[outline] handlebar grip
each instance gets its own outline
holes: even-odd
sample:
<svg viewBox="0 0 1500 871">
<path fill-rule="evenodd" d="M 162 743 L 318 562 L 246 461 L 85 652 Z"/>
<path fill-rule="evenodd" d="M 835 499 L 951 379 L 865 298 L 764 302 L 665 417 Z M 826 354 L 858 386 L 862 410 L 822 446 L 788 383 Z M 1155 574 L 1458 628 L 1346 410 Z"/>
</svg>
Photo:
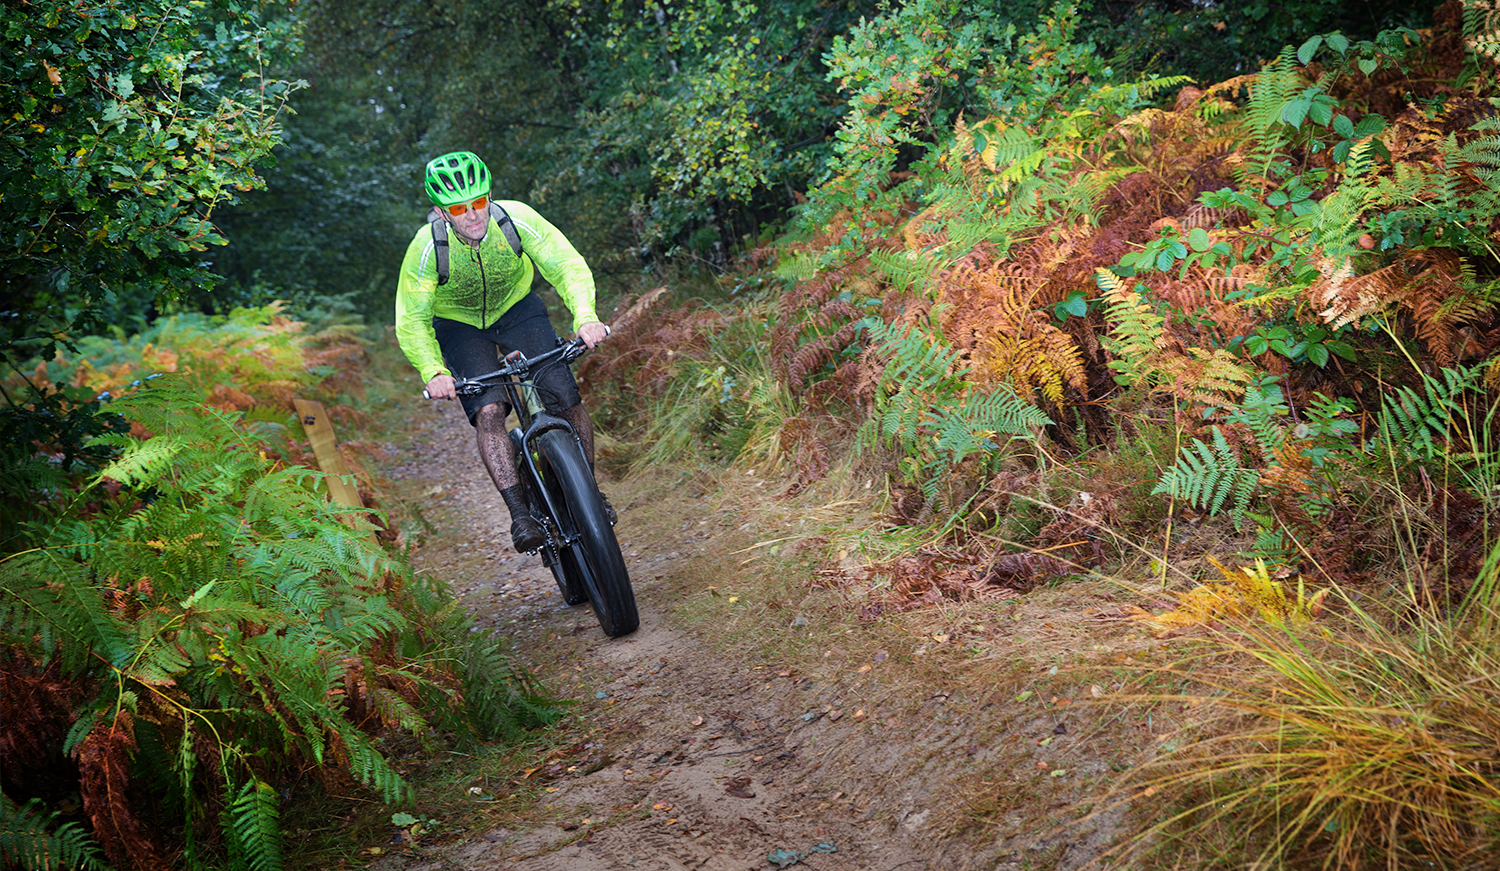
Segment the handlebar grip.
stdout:
<svg viewBox="0 0 1500 871">
<path fill-rule="evenodd" d="M 424 399 L 432 400 L 432 398 L 428 390 L 424 388 L 422 392 Z"/>
</svg>

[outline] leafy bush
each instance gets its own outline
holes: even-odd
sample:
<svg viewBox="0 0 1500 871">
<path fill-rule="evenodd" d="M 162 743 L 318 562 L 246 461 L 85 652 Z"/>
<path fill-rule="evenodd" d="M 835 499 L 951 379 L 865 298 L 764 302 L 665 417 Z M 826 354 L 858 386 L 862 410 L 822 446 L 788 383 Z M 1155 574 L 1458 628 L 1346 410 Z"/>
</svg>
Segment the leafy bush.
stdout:
<svg viewBox="0 0 1500 871">
<path fill-rule="evenodd" d="M 208 324 L 188 317 L 163 324 L 153 337 L 180 348 L 180 355 L 149 344 L 126 345 L 114 364 L 42 371 L 61 377 L 125 379 L 144 358 L 157 364 L 170 353 L 178 370 L 123 389 L 106 407 L 131 425 L 96 434 L 72 432 L 88 464 L 74 463 L 74 479 L 19 528 L 0 570 L 0 711 L 22 740 L 5 744 L 8 802 L 46 793 L 72 774 L 96 843 L 116 867 L 154 867 L 179 848 L 194 866 L 217 860 L 236 868 L 270 869 L 280 866 L 279 812 L 287 789 L 309 772 L 327 786 L 363 786 L 388 803 L 408 802 L 411 788 L 386 761 L 376 739 L 393 730 L 430 739 L 440 731 L 471 740 L 503 737 L 556 715 L 538 687 L 509 660 L 503 637 L 472 633 L 466 616 L 438 584 L 414 577 L 403 558 L 380 547 L 367 511 L 333 505 L 319 492 L 322 473 L 285 461 L 287 415 L 258 406 L 255 421 L 231 403 L 209 404 L 232 383 L 252 392 L 326 383 L 332 374 L 311 338 L 267 310 Z M 18 859 L 52 841 L 74 846 L 78 832 L 16 811 L 19 828 L 1 849 Z"/>
<path fill-rule="evenodd" d="M 279 137 L 279 115 L 292 85 L 265 74 L 283 65 L 297 44 L 283 3 L 204 2 L 187 5 L 154 0 L 85 4 L 47 0 L 0 9 L 0 81 L 5 82 L 3 136 L 10 155 L 0 173 L 0 230 L 7 242 L 0 260 L 8 280 L 7 316 L 0 341 L 12 363 L 38 351 L 50 357 L 52 341 L 61 330 L 100 329 L 112 323 L 137 324 L 152 304 L 195 295 L 214 285 L 200 252 L 225 241 L 210 221 L 215 208 L 261 182 L 255 171 Z"/>
</svg>

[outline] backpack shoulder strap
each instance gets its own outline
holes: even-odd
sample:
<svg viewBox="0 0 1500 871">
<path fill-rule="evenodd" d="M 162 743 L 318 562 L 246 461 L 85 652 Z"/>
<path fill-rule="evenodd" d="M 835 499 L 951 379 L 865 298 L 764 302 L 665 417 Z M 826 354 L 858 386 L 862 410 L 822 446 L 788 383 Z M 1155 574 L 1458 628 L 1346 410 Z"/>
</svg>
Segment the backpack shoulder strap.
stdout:
<svg viewBox="0 0 1500 871">
<path fill-rule="evenodd" d="M 445 284 L 449 277 L 449 248 L 447 222 L 441 218 L 437 207 L 433 207 L 428 214 L 428 220 L 433 239 L 439 286 Z"/>
<path fill-rule="evenodd" d="M 498 202 L 491 200 L 488 210 L 490 216 L 495 219 L 499 227 L 516 255 L 520 256 L 522 252 L 522 243 L 513 221 L 504 208 L 500 206 Z"/>
</svg>

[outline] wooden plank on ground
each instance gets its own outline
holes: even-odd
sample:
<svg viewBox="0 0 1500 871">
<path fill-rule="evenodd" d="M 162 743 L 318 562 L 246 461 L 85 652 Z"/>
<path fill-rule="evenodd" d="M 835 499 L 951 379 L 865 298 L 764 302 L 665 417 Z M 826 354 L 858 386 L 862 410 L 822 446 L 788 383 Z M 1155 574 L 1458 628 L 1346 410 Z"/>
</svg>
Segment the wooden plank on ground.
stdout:
<svg viewBox="0 0 1500 871">
<path fill-rule="evenodd" d="M 311 446 L 320 468 L 325 474 L 325 480 L 332 500 L 341 505 L 358 508 L 364 507 L 348 467 L 339 451 L 333 427 L 322 404 L 316 401 L 294 398 L 294 406 L 308 436 Z"/>
</svg>

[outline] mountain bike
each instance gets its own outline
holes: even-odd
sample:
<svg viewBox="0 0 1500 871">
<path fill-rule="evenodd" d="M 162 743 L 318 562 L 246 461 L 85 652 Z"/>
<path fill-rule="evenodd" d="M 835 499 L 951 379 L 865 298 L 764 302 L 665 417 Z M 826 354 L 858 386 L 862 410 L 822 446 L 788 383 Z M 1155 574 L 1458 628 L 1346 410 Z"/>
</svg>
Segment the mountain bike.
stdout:
<svg viewBox="0 0 1500 871">
<path fill-rule="evenodd" d="M 587 352 L 582 340 L 560 340 L 558 348 L 529 359 L 517 350 L 505 357 L 503 367 L 485 375 L 455 381 L 458 395 L 478 395 L 496 384 L 504 387 L 511 408 L 515 409 L 520 423 L 508 433 L 517 458 L 517 469 L 532 515 L 546 535 L 539 551 L 569 606 L 589 601 L 606 636 L 617 637 L 636 631 L 639 624 L 637 606 L 620 547 L 591 468 L 573 428 L 568 422 L 547 412 L 535 388 L 533 374 L 551 365 L 568 365 Z"/>
</svg>

